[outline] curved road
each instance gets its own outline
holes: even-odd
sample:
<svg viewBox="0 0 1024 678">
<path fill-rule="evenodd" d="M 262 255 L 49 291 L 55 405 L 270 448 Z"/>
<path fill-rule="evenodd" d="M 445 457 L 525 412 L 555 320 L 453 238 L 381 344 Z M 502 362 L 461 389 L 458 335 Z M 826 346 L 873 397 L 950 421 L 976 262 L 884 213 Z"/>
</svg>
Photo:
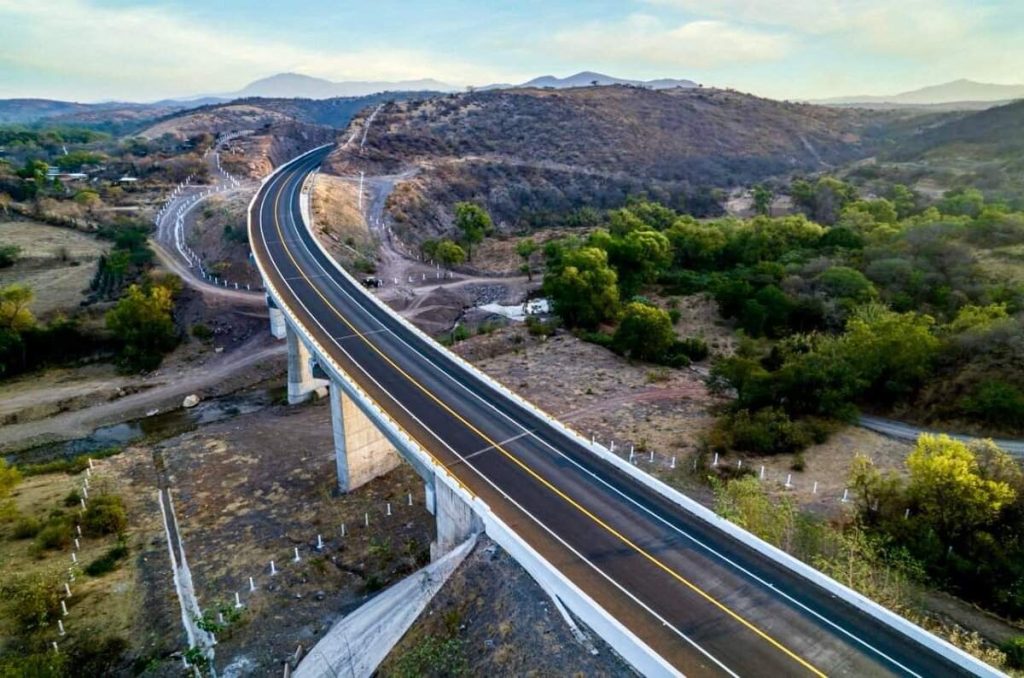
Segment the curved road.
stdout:
<svg viewBox="0 0 1024 678">
<path fill-rule="evenodd" d="M 318 167 L 329 148 L 294 160 L 264 184 L 252 206 L 250 239 L 258 265 L 285 305 L 318 343 L 401 427 L 548 561 L 669 662 L 687 675 L 799 676 L 960 675 L 964 672 L 937 654 L 881 624 L 640 485 L 520 405 L 471 376 L 438 345 L 424 340 L 380 309 L 363 290 L 342 275 L 312 241 L 300 214 L 299 197 L 305 176 Z"/>
</svg>

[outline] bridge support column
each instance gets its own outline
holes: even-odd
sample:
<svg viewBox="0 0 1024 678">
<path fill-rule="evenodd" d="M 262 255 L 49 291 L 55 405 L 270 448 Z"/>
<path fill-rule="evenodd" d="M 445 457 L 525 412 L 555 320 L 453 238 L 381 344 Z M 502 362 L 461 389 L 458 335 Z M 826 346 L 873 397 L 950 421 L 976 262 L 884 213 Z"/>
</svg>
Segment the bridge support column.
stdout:
<svg viewBox="0 0 1024 678">
<path fill-rule="evenodd" d="M 396 468 L 401 462 L 401 458 L 393 446 L 351 398 L 344 393 L 340 384 L 332 382 L 330 388 L 330 400 L 336 459 L 339 492 L 346 493 L 359 487 L 367 482 Z"/>
<path fill-rule="evenodd" d="M 428 484 L 428 509 L 431 495 L 433 496 L 433 512 L 435 517 L 437 537 L 430 547 L 431 561 L 435 561 L 447 553 L 473 535 L 484 531 L 483 523 L 467 503 L 443 482 L 438 482 L 435 477 L 434 481 Z M 434 492 L 429 492 L 432 484 Z"/>
<path fill-rule="evenodd" d="M 269 314 L 271 335 L 278 339 L 284 339 L 287 332 L 285 318 L 283 311 L 277 307 L 272 298 L 268 294 L 267 298 Z"/>
<path fill-rule="evenodd" d="M 286 336 L 288 348 L 288 404 L 296 404 L 306 401 L 319 389 L 323 387 L 323 382 L 313 378 L 311 355 L 309 350 L 296 333 L 290 326 L 286 326 Z"/>
</svg>

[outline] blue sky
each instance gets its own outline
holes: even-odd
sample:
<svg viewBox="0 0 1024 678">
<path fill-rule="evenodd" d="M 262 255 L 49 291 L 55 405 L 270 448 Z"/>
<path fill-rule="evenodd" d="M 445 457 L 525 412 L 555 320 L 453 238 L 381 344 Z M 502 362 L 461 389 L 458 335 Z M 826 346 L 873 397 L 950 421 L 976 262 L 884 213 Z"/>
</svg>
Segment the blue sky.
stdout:
<svg viewBox="0 0 1024 678">
<path fill-rule="evenodd" d="M 113 99 L 142 100 L 232 91 L 257 78 L 288 71 L 333 79 L 388 80 L 432 77 L 457 85 L 518 82 L 543 74 L 567 75 L 583 69 L 634 78 L 680 77 L 777 98 L 811 98 L 864 93 L 892 93 L 959 78 L 1008 83 L 1024 82 L 1024 2 L 1013 0 L 437 0 L 426 2 L 327 0 L 0 0 L 0 98 L 32 96 L 90 101 Z"/>
</svg>

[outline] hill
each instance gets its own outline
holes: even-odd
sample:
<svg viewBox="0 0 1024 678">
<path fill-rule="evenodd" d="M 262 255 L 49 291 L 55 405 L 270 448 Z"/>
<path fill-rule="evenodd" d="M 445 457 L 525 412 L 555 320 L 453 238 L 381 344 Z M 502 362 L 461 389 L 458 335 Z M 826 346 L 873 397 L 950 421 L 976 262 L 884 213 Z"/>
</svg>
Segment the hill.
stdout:
<svg viewBox="0 0 1024 678">
<path fill-rule="evenodd" d="M 457 88 L 437 80 L 425 79 L 392 82 L 384 81 L 343 81 L 337 82 L 294 73 L 282 73 L 252 82 L 239 91 L 225 96 L 229 98 L 247 98 L 251 97 L 325 99 L 343 97 L 360 97 L 385 92 L 410 91 L 433 91 L 447 92 Z"/>
<path fill-rule="evenodd" d="M 891 155 L 896 159 L 911 159 L 926 156 L 958 156 L 964 158 L 990 159 L 1019 157 L 1024 150 L 1024 100 L 992 108 L 956 118 L 935 126 L 924 129 L 919 133 L 905 140 Z"/>
<path fill-rule="evenodd" d="M 519 86 L 525 88 L 554 88 L 559 89 L 594 86 L 626 85 L 641 86 L 653 89 L 668 89 L 678 87 L 690 88 L 699 86 L 694 81 L 681 79 L 636 80 L 622 79 L 595 72 L 585 71 L 563 78 L 548 75 L 535 78 Z"/>
<path fill-rule="evenodd" d="M 124 125 L 136 122 L 154 119 L 168 114 L 197 106 L 198 103 L 167 101 L 150 104 L 111 102 L 89 104 L 41 99 L 8 99 L 0 101 L 0 124 L 18 124 L 29 125 L 38 123 L 101 126 Z"/>
<path fill-rule="evenodd" d="M 611 85 L 560 90 L 518 89 L 477 92 L 385 106 L 369 130 L 364 149 L 336 151 L 327 162 L 334 173 L 394 173 L 416 165 L 422 169 L 416 179 L 400 186 L 389 204 L 395 219 L 431 234 L 445 230 L 450 222 L 450 208 L 456 200 L 475 200 L 486 204 L 501 227 L 507 230 L 567 222 L 579 207 L 619 207 L 631 195 L 646 193 L 678 209 L 698 214 L 715 214 L 720 208 L 713 189 L 753 183 L 775 175 L 821 170 L 875 153 L 898 122 L 909 120 L 909 114 L 837 109 L 774 101 L 734 92 L 708 89 L 652 90 Z"/>
<path fill-rule="evenodd" d="M 903 106 L 921 106 L 942 105 L 967 108 L 978 107 L 984 104 L 998 104 L 1024 97 L 1024 84 L 1008 85 L 985 83 L 962 79 L 892 95 L 865 95 L 842 97 L 820 100 L 815 103 L 834 105 L 872 105 L 879 104 Z"/>
</svg>

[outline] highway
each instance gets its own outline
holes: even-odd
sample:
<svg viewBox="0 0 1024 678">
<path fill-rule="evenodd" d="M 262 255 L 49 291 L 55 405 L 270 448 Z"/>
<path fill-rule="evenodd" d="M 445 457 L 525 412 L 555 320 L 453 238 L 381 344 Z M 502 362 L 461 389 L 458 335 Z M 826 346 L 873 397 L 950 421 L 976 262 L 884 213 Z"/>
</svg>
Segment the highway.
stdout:
<svg viewBox="0 0 1024 678">
<path fill-rule="evenodd" d="M 312 241 L 302 221 L 299 204 L 302 183 L 330 151 L 324 149 L 291 163 L 265 183 L 252 205 L 250 240 L 257 263 L 285 306 L 352 379 L 418 443 L 548 561 L 682 673 L 691 676 L 794 676 L 963 675 L 962 669 L 720 531 L 632 479 L 518 403 L 472 376 L 439 346 L 420 337 L 379 308 L 364 290 L 343 276 Z"/>
</svg>

